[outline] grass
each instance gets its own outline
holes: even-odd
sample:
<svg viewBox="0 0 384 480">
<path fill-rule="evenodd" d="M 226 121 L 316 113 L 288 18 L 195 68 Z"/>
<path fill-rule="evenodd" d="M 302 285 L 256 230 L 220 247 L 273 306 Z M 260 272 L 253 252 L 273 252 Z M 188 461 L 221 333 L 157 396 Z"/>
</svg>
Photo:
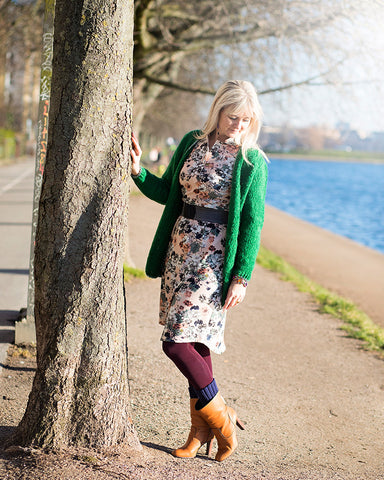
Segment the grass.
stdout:
<svg viewBox="0 0 384 480">
<path fill-rule="evenodd" d="M 384 152 L 370 152 L 354 150 L 349 152 L 348 151 L 336 150 L 328 149 L 330 150 L 309 150 L 308 153 L 314 155 L 318 156 L 331 157 L 339 158 L 348 160 L 349 158 L 364 160 L 368 159 L 375 160 L 384 160 Z M 299 150 L 291 153 L 299 153 L 306 154 L 305 150 L 305 152 Z"/>
<path fill-rule="evenodd" d="M 36 357 L 36 344 L 34 343 L 29 343 L 31 344 L 11 345 L 8 352 L 11 357 L 16 357 L 28 359 L 26 358 L 32 358 Z"/>
<path fill-rule="evenodd" d="M 147 277 L 144 271 L 140 269 L 132 267 L 130 267 L 125 264 L 124 265 L 124 281 L 130 283 L 135 278 L 144 279 L 148 278 Z"/>
<path fill-rule="evenodd" d="M 327 313 L 343 321 L 341 329 L 347 332 L 350 337 L 361 340 L 365 349 L 378 352 L 384 358 L 384 329 L 378 326 L 362 311 L 352 302 L 331 292 L 317 284 L 299 272 L 280 257 L 261 246 L 257 262 L 263 267 L 280 274 L 280 279 L 293 283 L 299 290 L 310 294 L 318 305 L 320 313 Z"/>
</svg>

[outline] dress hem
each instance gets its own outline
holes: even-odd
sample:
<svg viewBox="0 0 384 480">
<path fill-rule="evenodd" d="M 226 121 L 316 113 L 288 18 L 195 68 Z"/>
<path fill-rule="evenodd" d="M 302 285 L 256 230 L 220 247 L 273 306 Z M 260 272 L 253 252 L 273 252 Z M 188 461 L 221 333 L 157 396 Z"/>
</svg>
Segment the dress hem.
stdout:
<svg viewBox="0 0 384 480">
<path fill-rule="evenodd" d="M 161 336 L 160 340 L 161 342 L 178 343 L 200 343 L 204 345 L 209 348 L 212 352 L 219 355 L 225 352 L 226 348 L 224 344 L 223 346 L 224 348 L 219 349 L 215 348 L 207 342 L 203 340 L 197 340 L 189 341 L 183 340 L 179 341 L 172 339 L 163 339 Z"/>
</svg>

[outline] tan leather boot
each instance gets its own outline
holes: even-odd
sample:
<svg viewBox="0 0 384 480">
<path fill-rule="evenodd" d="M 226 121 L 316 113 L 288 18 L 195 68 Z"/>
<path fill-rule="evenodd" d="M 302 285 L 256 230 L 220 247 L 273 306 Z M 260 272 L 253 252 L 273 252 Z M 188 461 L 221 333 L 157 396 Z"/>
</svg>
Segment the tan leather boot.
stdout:
<svg viewBox="0 0 384 480">
<path fill-rule="evenodd" d="M 197 411 L 201 417 L 209 426 L 212 430 L 218 442 L 218 451 L 215 458 L 218 461 L 223 461 L 232 454 L 238 445 L 235 428 L 237 424 L 244 431 L 244 426 L 238 418 L 234 409 L 226 405 L 220 393 L 218 393 L 205 407 Z"/>
<path fill-rule="evenodd" d="M 195 408 L 198 399 L 190 399 L 191 423 L 191 429 L 186 443 L 181 447 L 173 451 L 172 455 L 183 458 L 194 458 L 202 445 L 206 443 L 207 445 L 207 455 L 210 455 L 214 436 L 209 426 L 203 419 Z"/>
</svg>

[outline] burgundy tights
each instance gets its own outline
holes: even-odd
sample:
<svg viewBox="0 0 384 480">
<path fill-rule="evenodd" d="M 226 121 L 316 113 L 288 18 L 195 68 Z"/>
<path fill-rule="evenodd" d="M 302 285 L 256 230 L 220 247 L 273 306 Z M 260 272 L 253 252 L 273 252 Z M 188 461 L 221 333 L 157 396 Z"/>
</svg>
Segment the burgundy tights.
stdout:
<svg viewBox="0 0 384 480">
<path fill-rule="evenodd" d="M 209 348 L 203 344 L 199 343 L 185 343 L 163 342 L 163 352 L 174 362 L 176 366 L 188 380 L 190 385 L 196 390 L 200 390 L 204 388 L 213 381 L 212 364 Z"/>
</svg>

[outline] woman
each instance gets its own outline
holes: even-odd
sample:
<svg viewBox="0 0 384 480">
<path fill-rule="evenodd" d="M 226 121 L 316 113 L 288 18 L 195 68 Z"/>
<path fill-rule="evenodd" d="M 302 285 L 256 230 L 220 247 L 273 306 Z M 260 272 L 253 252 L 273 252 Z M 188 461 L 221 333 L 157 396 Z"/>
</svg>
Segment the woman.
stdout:
<svg viewBox="0 0 384 480">
<path fill-rule="evenodd" d="M 156 177 L 140 166 L 141 148 L 133 136 L 132 165 L 132 176 L 139 189 L 148 197 L 165 205 L 147 260 L 146 272 L 149 277 L 162 277 L 160 303 L 160 323 L 164 325 L 162 337 L 163 350 L 189 382 L 190 403 L 192 427 L 185 445 L 172 452 L 176 457 L 194 457 L 202 444 L 207 444 L 209 454 L 214 435 L 218 443 L 217 461 L 223 461 L 237 448 L 235 425 L 244 428 L 233 409 L 225 404 L 213 376 L 210 352 L 221 353 L 225 350 L 224 331 L 227 310 L 243 301 L 256 259 L 264 217 L 264 205 L 267 177 L 267 169 L 264 155 L 257 147 L 257 139 L 260 131 L 262 112 L 253 85 L 244 81 L 227 81 L 217 92 L 202 131 L 193 131 L 184 136 L 162 178 Z"/>
</svg>

